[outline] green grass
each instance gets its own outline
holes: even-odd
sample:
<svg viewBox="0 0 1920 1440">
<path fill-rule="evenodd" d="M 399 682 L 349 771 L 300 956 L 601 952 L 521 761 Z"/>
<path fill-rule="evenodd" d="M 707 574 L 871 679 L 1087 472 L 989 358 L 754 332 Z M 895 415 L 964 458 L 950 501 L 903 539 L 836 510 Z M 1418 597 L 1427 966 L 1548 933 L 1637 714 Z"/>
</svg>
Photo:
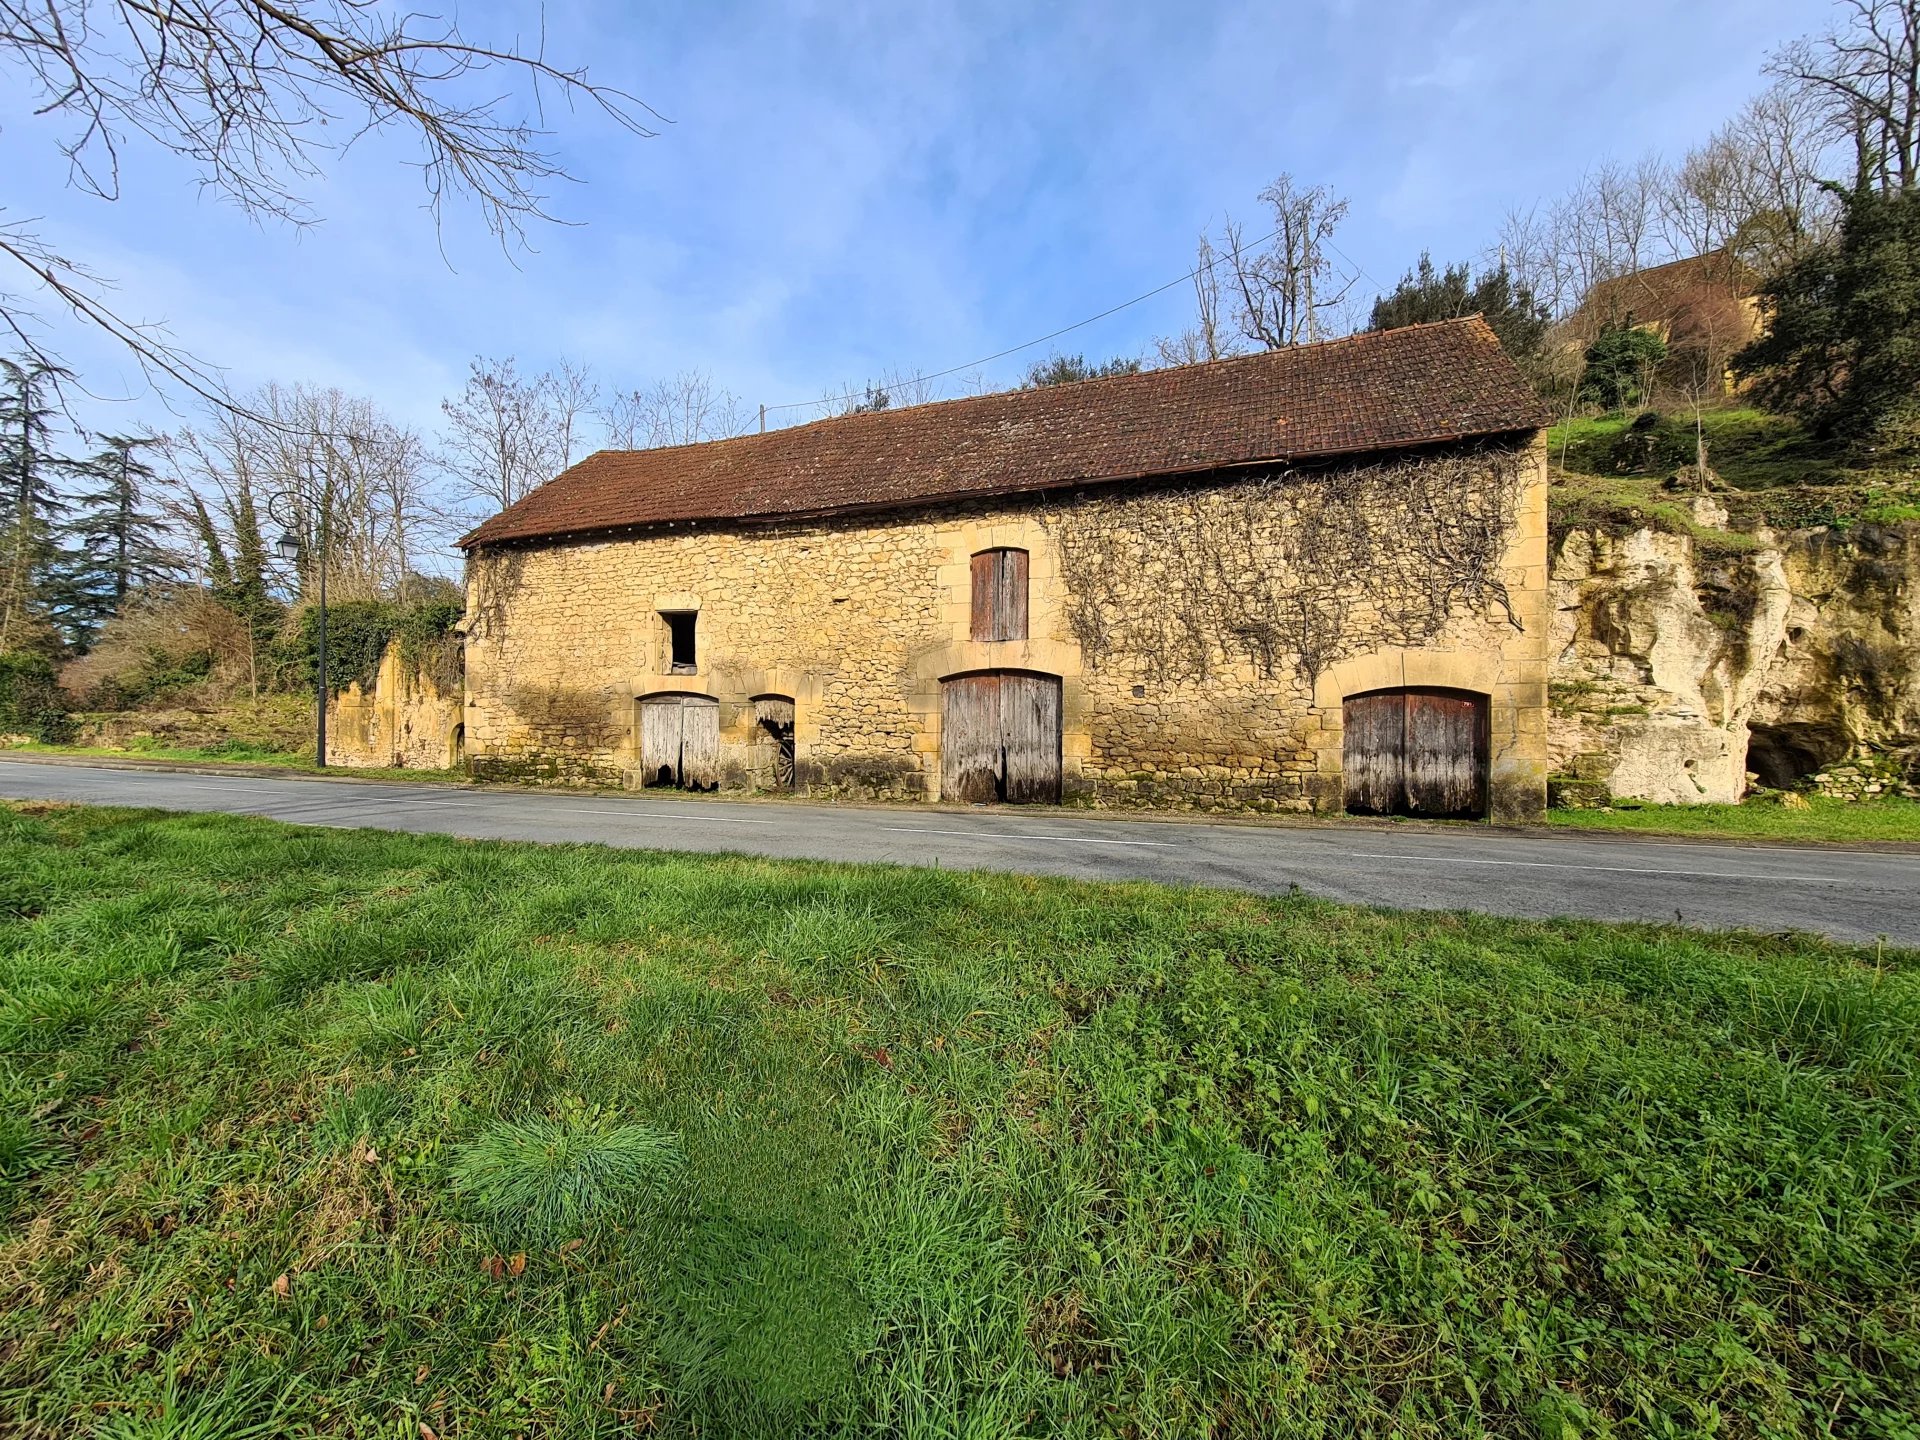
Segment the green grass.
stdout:
<svg viewBox="0 0 1920 1440">
<path fill-rule="evenodd" d="M 0 811 L 0 1429 L 23 1436 L 1191 1435 L 1906 1436 L 1920 1432 L 1920 978 L 1915 958 L 1789 938 L 1363 911 L 1309 899 L 294 828 L 254 819 L 78 809 Z"/>
<path fill-rule="evenodd" d="M 1734 407 L 1705 412 L 1703 419 L 1711 467 L 1732 490 L 1716 497 L 1730 512 L 1732 532 L 1699 525 L 1692 516 L 1687 495 L 1664 488 L 1675 470 L 1694 461 L 1695 443 L 1692 416 L 1677 409 L 1663 414 L 1654 430 L 1655 452 L 1652 463 L 1622 473 L 1613 449 L 1633 423 L 1630 415 L 1579 417 L 1551 426 L 1547 433 L 1550 461 L 1556 472 L 1551 501 L 1555 529 L 1589 524 L 1607 528 L 1644 523 L 1671 533 L 1686 534 L 1724 552 L 1754 547 L 1744 532 L 1763 524 L 1779 529 L 1920 521 L 1920 474 L 1913 469 L 1857 469 L 1806 436 L 1795 420 L 1748 408 Z"/>
<path fill-rule="evenodd" d="M 0 755 L 10 752 L 104 758 L 165 760 L 187 763 L 226 763 L 264 765 L 308 773 L 344 774 L 373 779 L 387 778 L 464 782 L 471 778 L 464 771 L 330 765 L 324 772 L 315 765 L 312 751 L 293 752 L 256 746 L 238 740 L 207 746 L 173 746 L 138 739 L 123 746 L 95 745 L 62 745 L 34 742 L 1 748 Z"/>
<path fill-rule="evenodd" d="M 1847 842 L 1870 841 L 1920 842 L 1920 801 L 1894 797 L 1855 803 L 1823 796 L 1811 796 L 1805 809 L 1791 809 L 1760 799 L 1736 805 L 1665 805 L 1624 802 L 1608 811 L 1574 809 L 1549 811 L 1549 823 L 1556 827 L 1680 835 L 1705 835 L 1789 841 Z"/>
<path fill-rule="evenodd" d="M 1729 484 L 1740 489 L 1762 489 L 1780 485 L 1815 486 L 1843 482 L 1849 475 L 1842 463 L 1806 435 L 1796 420 L 1743 406 L 1704 411 L 1701 419 L 1711 467 Z M 1595 417 L 1578 417 L 1555 425 L 1546 432 L 1551 461 L 1569 472 L 1600 475 L 1616 473 L 1612 450 L 1636 417 L 1618 414 Z M 1693 414 L 1683 407 L 1662 412 L 1654 431 L 1662 475 L 1694 461 L 1695 435 Z"/>
</svg>

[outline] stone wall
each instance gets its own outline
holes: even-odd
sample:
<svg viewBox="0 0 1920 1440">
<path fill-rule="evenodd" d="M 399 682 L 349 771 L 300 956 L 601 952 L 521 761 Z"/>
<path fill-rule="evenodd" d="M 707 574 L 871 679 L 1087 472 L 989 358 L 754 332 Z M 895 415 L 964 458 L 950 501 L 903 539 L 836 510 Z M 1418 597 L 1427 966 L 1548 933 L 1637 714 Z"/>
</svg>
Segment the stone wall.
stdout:
<svg viewBox="0 0 1920 1440">
<path fill-rule="evenodd" d="M 1912 751 L 1920 736 L 1920 525 L 1818 527 L 1788 532 L 1721 532 L 1726 512 L 1705 496 L 1699 502 L 1702 537 L 1643 528 L 1622 534 L 1576 529 L 1560 539 L 1554 551 L 1550 753 L 1555 772 L 1586 782 L 1596 793 L 1672 803 L 1733 802 L 1754 782 L 1782 789 L 1855 758 Z M 1852 778 L 1838 773 L 1827 789 L 1852 794 L 1894 793 L 1841 783 Z"/>
<path fill-rule="evenodd" d="M 463 696 L 458 689 L 443 689 L 428 670 L 408 661 L 398 640 L 388 644 L 370 691 L 355 682 L 328 703 L 328 763 L 345 767 L 435 769 L 456 768 L 461 762 L 464 734 Z"/>
<path fill-rule="evenodd" d="M 747 786 L 753 773 L 756 696 L 793 697 L 798 782 L 812 792 L 938 799 L 941 679 L 983 669 L 1023 669 L 1062 677 L 1064 790 L 1071 801 L 1298 809 L 1339 805 L 1342 696 L 1389 685 L 1451 685 L 1488 695 L 1494 726 L 1493 779 L 1496 814 L 1536 814 L 1545 796 L 1546 603 L 1545 454 L 1536 446 L 1203 485 L 1139 485 L 785 526 L 671 525 L 628 537 L 475 553 L 468 565 L 466 738 L 476 774 L 637 780 L 635 703 L 652 692 L 705 694 L 719 700 L 723 784 Z M 1029 551 L 1030 639 L 971 641 L 969 557 L 1000 545 Z M 696 612 L 698 659 L 693 673 L 673 673 L 664 612 Z"/>
</svg>

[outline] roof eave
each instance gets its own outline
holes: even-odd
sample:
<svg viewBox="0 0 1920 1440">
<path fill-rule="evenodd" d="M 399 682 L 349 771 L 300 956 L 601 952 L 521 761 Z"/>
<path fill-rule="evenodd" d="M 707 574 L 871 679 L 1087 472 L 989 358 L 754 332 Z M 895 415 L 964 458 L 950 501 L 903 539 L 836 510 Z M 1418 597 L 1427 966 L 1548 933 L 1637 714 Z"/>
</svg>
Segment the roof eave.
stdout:
<svg viewBox="0 0 1920 1440">
<path fill-rule="evenodd" d="M 795 510 L 624 522 L 485 537 L 488 521 L 454 542 L 457 548 L 470 551 L 493 545 L 556 543 L 678 525 L 719 524 L 768 525 L 805 522 L 836 517 L 904 511 L 1002 496 L 1016 496 L 1151 480 L 1226 474 L 1276 465 L 1285 466 L 1431 448 L 1468 441 L 1516 436 L 1539 431 L 1549 422 L 1543 413 L 1530 423 L 1439 434 L 1391 446 L 1372 445 L 1268 456 L 1189 469 L 1159 469 L 1016 484 L 995 484 L 928 495 Z"/>
</svg>

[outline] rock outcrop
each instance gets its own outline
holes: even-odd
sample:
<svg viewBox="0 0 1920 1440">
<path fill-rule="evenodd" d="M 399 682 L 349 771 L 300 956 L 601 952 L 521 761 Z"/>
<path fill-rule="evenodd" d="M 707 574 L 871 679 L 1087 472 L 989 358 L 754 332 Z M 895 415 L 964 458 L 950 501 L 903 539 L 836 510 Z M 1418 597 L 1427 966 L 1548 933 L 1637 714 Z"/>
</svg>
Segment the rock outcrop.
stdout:
<svg viewBox="0 0 1920 1440">
<path fill-rule="evenodd" d="M 1725 510 L 1705 496 L 1694 501 L 1698 532 L 1571 530 L 1555 539 L 1551 580 L 1553 614 L 1549 741 L 1552 768 L 1609 795 L 1670 803 L 1733 802 L 1748 790 L 1750 774 L 1769 787 L 1795 786 L 1831 766 L 1865 758 L 1889 775 L 1909 774 L 1920 749 L 1920 524 L 1820 527 L 1781 533 L 1724 531 Z"/>
</svg>

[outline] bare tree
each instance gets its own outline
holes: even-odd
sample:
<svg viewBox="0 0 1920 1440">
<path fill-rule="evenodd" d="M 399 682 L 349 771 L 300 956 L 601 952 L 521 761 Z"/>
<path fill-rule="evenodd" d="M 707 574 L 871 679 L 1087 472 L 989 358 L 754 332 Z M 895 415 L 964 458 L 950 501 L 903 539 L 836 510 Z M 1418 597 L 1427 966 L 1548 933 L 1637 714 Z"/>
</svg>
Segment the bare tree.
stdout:
<svg viewBox="0 0 1920 1440">
<path fill-rule="evenodd" d="M 716 386 L 711 376 L 700 370 L 686 370 L 668 380 L 657 381 L 644 388 L 615 394 L 600 414 L 609 447 L 621 449 L 636 449 L 697 443 L 737 435 L 746 429 L 746 411 L 737 396 Z"/>
<path fill-rule="evenodd" d="M 441 402 L 445 421 L 440 438 L 439 463 L 460 499 L 477 503 L 489 513 L 509 507 L 568 467 L 582 447 L 582 423 L 593 410 L 596 392 L 585 371 L 563 362 L 558 370 L 522 377 L 512 357 L 499 361 L 476 356 L 461 394 Z"/>
<path fill-rule="evenodd" d="M 517 242 L 528 220 L 546 218 L 544 187 L 566 175 L 534 122 L 510 112 L 517 97 L 538 117 L 547 96 L 593 106 L 634 135 L 651 135 L 655 114 L 641 102 L 548 59 L 541 44 L 496 46 L 468 38 L 452 20 L 371 0 L 0 0 L 0 63 L 19 73 L 37 111 L 71 122 L 63 145 L 73 186 L 109 202 L 120 195 L 120 169 L 137 142 L 186 158 L 205 185 L 252 214 L 305 225 L 315 217 L 302 191 L 353 143 L 374 132 L 407 135 L 419 146 L 417 163 L 436 220 L 449 197 L 473 201 L 502 243 Z M 20 283 L 126 346 L 148 370 L 214 400 L 224 397 L 217 375 L 155 328 L 126 319 L 108 298 L 109 284 L 27 221 L 0 221 L 0 256 L 21 268 Z M 0 321 L 30 354 L 44 358 L 35 316 L 22 296 L 0 291 Z"/>
<path fill-rule="evenodd" d="M 285 526 L 302 542 L 302 588 L 325 562 L 329 588 L 338 598 L 405 598 L 441 511 L 429 490 L 427 453 L 418 435 L 392 422 L 372 401 L 329 388 L 270 385 L 229 405 L 210 405 L 205 426 L 183 430 L 166 448 L 177 518 L 206 551 L 208 572 L 243 599 L 264 594 L 270 579 L 267 555 L 268 535 Z"/>
<path fill-rule="evenodd" d="M 1559 206 L 1543 212 L 1537 205 L 1524 210 L 1510 209 L 1504 216 L 1496 241 L 1484 259 L 1507 268 L 1516 286 L 1530 291 L 1555 319 L 1562 318 L 1578 303 L 1579 293 L 1574 274 L 1572 247 L 1561 224 Z"/>
<path fill-rule="evenodd" d="M 1734 242 L 1746 263 L 1768 274 L 1826 241 L 1837 223 L 1837 198 L 1821 183 L 1832 171 L 1831 161 L 1836 139 L 1819 98 L 1800 85 L 1781 81 L 1751 99 L 1730 126 L 1745 163 L 1747 216 Z"/>
<path fill-rule="evenodd" d="M 1207 362 L 1239 353 L 1237 338 L 1222 323 L 1221 261 L 1208 235 L 1203 232 L 1198 239 L 1195 266 L 1191 276 L 1195 291 L 1196 323 L 1176 336 L 1155 338 L 1155 348 L 1163 366 Z"/>
<path fill-rule="evenodd" d="M 1820 184 L 1821 168 L 1832 152 L 1833 132 L 1814 97 L 1802 87 L 1779 83 L 1749 101 L 1738 115 L 1685 157 L 1673 174 L 1662 204 L 1662 233 L 1669 251 L 1677 257 L 1723 253 L 1760 273 L 1768 273 L 1825 237 L 1832 225 L 1833 198 Z"/>
<path fill-rule="evenodd" d="M 1588 287 L 1601 280 L 1643 269 L 1656 258 L 1661 197 L 1670 189 L 1666 169 L 1657 157 L 1649 155 L 1631 164 L 1607 159 L 1585 175 L 1572 197 L 1580 220 L 1574 231 L 1585 251 L 1578 258 Z"/>
<path fill-rule="evenodd" d="M 1845 20 L 1821 36 L 1799 40 L 1772 57 L 1768 71 L 1801 88 L 1820 103 L 1830 128 L 1854 142 L 1857 177 L 1889 189 L 1910 187 L 1920 180 L 1920 0 L 1839 0 Z"/>
<path fill-rule="evenodd" d="M 535 386 L 544 399 L 547 429 L 552 438 L 552 451 L 549 460 L 554 475 L 566 469 L 587 452 L 586 425 L 588 418 L 597 416 L 598 388 L 588 369 L 563 359 L 556 368 L 537 378 Z"/>
<path fill-rule="evenodd" d="M 1282 173 L 1258 197 L 1270 207 L 1273 231 L 1264 249 L 1254 249 L 1244 241 L 1242 228 L 1230 219 L 1224 226 L 1223 247 L 1237 303 L 1237 320 L 1245 338 L 1268 349 L 1279 348 L 1324 338 L 1323 316 L 1338 308 L 1358 278 L 1335 267 L 1328 253 L 1333 232 L 1348 213 L 1348 202 L 1324 186 L 1300 187 L 1290 174 Z"/>
</svg>

